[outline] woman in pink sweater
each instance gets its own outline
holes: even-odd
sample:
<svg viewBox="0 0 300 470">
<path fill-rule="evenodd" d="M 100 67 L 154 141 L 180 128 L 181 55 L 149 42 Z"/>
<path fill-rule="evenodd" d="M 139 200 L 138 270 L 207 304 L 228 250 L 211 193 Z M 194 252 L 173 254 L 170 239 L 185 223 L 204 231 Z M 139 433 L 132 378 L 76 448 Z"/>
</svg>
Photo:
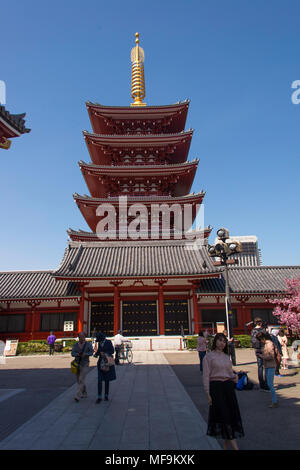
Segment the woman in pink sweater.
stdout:
<svg viewBox="0 0 300 470">
<path fill-rule="evenodd" d="M 230 444 L 234 450 L 239 450 L 236 441 L 236 437 L 243 437 L 244 433 L 238 404 L 235 392 L 235 384 L 238 380 L 238 375 L 233 371 L 228 349 L 228 342 L 226 336 L 221 333 L 217 333 L 214 339 L 211 352 L 206 355 L 203 362 L 204 369 L 203 374 L 203 380 L 205 392 L 206 392 L 209 406 L 209 412 L 207 434 L 214 437 L 219 437 L 224 439 L 224 450 L 229 449 Z"/>
</svg>

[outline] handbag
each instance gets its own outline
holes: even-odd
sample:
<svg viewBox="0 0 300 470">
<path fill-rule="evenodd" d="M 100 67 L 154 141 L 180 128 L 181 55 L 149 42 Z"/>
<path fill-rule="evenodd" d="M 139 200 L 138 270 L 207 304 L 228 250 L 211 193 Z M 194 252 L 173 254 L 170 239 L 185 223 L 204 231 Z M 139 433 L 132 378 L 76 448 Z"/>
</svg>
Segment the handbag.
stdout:
<svg viewBox="0 0 300 470">
<path fill-rule="evenodd" d="M 71 362 L 71 372 L 76 375 L 78 375 L 80 371 L 80 365 L 81 357 L 78 358 L 80 359 L 76 358 Z M 85 348 L 87 343 L 86 342 L 83 348 L 82 353 L 84 352 Z"/>
<path fill-rule="evenodd" d="M 105 356 L 103 355 L 100 362 L 100 370 L 104 372 L 110 371 L 109 370 L 109 366 L 106 355 Z"/>
<path fill-rule="evenodd" d="M 115 361 L 113 357 L 108 355 L 107 356 L 107 361 L 110 368 L 112 366 L 115 365 Z"/>
<path fill-rule="evenodd" d="M 115 365 L 115 362 L 113 357 L 102 351 L 100 353 L 101 357 L 100 366 L 100 370 L 104 371 L 105 372 L 109 371 L 109 368 L 114 365 Z M 105 341 L 105 340 L 101 343 L 100 344 L 100 348 L 103 348 Z"/>
<path fill-rule="evenodd" d="M 71 372 L 76 375 L 79 373 L 80 367 L 80 362 L 78 362 L 75 358 L 71 363 Z"/>
</svg>

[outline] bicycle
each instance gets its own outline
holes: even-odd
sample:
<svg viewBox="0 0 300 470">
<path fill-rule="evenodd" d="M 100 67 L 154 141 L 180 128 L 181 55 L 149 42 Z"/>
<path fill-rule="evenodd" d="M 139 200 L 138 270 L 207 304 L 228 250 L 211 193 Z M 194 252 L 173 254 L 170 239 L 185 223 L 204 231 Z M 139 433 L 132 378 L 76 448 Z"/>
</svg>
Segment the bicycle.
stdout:
<svg viewBox="0 0 300 470">
<path fill-rule="evenodd" d="M 126 341 L 122 343 L 122 346 L 120 350 L 119 360 L 121 364 L 124 364 L 126 360 L 129 364 L 132 363 L 133 357 L 132 346 L 132 342 L 130 341 Z"/>
</svg>

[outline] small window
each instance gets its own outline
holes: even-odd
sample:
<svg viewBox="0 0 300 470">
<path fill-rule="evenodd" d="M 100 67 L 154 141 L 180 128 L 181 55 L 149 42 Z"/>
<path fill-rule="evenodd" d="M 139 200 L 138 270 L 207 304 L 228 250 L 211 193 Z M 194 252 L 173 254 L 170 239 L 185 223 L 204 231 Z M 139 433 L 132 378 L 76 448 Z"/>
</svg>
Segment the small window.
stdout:
<svg viewBox="0 0 300 470">
<path fill-rule="evenodd" d="M 26 315 L 18 315 L 12 314 L 10 315 L 0 315 L 0 332 L 3 333 L 18 333 L 25 332 L 25 327 Z"/>
</svg>

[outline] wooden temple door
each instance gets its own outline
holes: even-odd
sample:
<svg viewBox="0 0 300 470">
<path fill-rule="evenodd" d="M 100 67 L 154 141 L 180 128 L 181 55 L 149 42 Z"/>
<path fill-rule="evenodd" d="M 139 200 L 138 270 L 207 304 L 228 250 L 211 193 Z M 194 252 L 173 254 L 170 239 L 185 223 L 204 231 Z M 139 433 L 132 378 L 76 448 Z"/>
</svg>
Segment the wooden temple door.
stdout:
<svg viewBox="0 0 300 470">
<path fill-rule="evenodd" d="M 123 301 L 122 306 L 122 331 L 124 336 L 152 336 L 157 335 L 157 301 Z"/>
<path fill-rule="evenodd" d="M 93 332 L 103 332 L 106 336 L 110 337 L 114 335 L 114 302 L 92 302 L 91 307 L 91 317 L 90 334 L 93 334 Z"/>
<path fill-rule="evenodd" d="M 188 305 L 188 301 L 183 299 L 184 300 L 166 300 L 164 303 L 165 327 L 165 335 L 181 335 L 181 325 L 182 325 L 185 335 L 189 334 L 189 328 Z"/>
</svg>

